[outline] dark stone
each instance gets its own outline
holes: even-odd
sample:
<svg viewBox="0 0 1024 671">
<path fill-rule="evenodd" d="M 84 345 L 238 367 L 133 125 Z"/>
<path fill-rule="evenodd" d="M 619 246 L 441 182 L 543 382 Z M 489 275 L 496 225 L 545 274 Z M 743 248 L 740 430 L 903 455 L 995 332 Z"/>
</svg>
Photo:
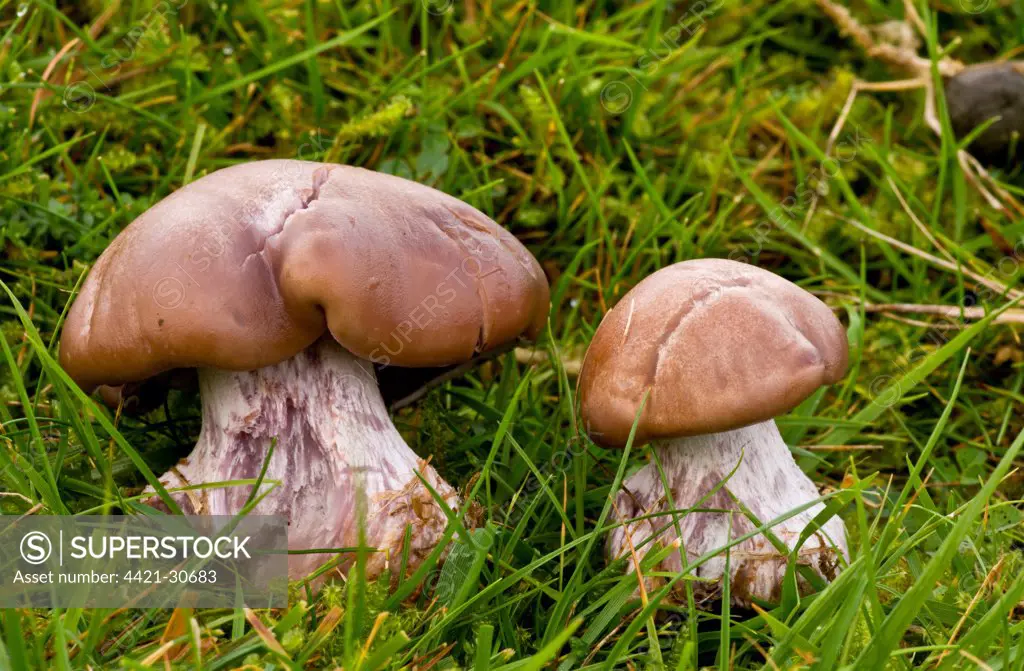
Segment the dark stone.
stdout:
<svg viewBox="0 0 1024 671">
<path fill-rule="evenodd" d="M 960 139 L 965 138 L 974 129 L 994 117 L 1001 117 L 977 137 L 968 148 L 973 155 L 987 163 L 1009 167 L 1020 163 L 1024 147 L 1019 146 L 1024 140 L 1024 63 L 1011 62 L 1007 63 L 987 63 L 968 67 L 947 81 L 945 90 L 948 109 L 955 134 Z"/>
</svg>

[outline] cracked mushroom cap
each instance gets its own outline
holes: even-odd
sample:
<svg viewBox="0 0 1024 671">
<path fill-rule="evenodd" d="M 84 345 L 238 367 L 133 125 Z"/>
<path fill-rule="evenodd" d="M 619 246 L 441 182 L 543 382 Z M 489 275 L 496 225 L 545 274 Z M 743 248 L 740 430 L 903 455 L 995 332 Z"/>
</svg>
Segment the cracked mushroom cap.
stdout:
<svg viewBox="0 0 1024 671">
<path fill-rule="evenodd" d="M 354 167 L 295 160 L 270 160 L 243 164 L 216 171 L 176 191 L 146 211 L 119 234 L 94 265 L 68 315 L 61 344 L 60 363 L 83 389 L 139 381 L 171 369 L 201 367 L 248 371 L 277 363 L 303 350 L 327 332 L 352 353 L 382 365 L 421 367 L 455 365 L 524 336 L 534 338 L 546 322 L 550 292 L 540 265 L 515 237 L 470 205 L 439 191 L 401 178 Z"/>
<path fill-rule="evenodd" d="M 583 423 L 595 442 L 608 447 L 624 447 L 644 396 L 650 392 L 641 415 L 634 444 L 638 446 L 648 441 L 726 431 L 766 420 L 789 411 L 821 385 L 837 382 L 846 372 L 848 351 L 845 331 L 830 309 L 813 295 L 771 272 L 743 263 L 720 259 L 700 259 L 675 264 L 650 275 L 633 288 L 603 319 L 586 354 L 579 381 L 579 394 Z"/>
</svg>

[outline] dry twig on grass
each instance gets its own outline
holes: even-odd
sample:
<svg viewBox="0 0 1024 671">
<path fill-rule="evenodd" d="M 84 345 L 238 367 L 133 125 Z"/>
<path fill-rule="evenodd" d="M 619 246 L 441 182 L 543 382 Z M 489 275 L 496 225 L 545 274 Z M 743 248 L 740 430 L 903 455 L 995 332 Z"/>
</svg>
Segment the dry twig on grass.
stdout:
<svg viewBox="0 0 1024 671">
<path fill-rule="evenodd" d="M 848 9 L 830 0 L 816 0 L 819 6 L 844 34 L 849 35 L 868 56 L 908 72 L 912 78 L 893 82 L 873 82 L 855 81 L 841 113 L 830 135 L 826 155 L 830 154 L 831 147 L 844 126 L 857 94 L 862 91 L 887 91 L 923 88 L 926 94 L 925 123 L 941 138 L 942 131 L 937 112 L 935 87 L 932 72 L 933 62 L 920 56 L 905 42 L 899 45 L 879 43 L 870 30 L 854 18 Z M 965 150 L 961 149 L 957 151 L 958 161 L 967 179 L 978 191 L 990 206 L 1009 215 L 1012 210 L 1020 211 L 1020 206 L 1010 194 L 998 184 L 978 161 Z M 964 70 L 965 65 L 959 60 L 944 56 L 933 65 L 941 77 L 949 78 Z M 906 20 L 925 36 L 925 26 L 911 0 L 904 0 Z M 815 208 L 813 203 L 807 219 Z"/>
</svg>

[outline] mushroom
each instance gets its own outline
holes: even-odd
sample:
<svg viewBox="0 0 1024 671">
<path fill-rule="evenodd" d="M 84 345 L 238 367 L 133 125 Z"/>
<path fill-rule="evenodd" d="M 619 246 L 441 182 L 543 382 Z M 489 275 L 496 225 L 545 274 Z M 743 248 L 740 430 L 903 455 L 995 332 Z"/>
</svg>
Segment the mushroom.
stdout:
<svg viewBox="0 0 1024 671">
<path fill-rule="evenodd" d="M 97 260 L 68 315 L 60 350 L 61 365 L 83 389 L 140 382 L 179 369 L 197 368 L 202 405 L 202 431 L 190 456 L 159 479 L 170 489 L 258 477 L 273 440 L 277 441 L 264 478 L 280 483 L 253 509 L 253 514 L 288 516 L 290 549 L 355 547 L 363 517 L 366 544 L 384 551 L 370 556 L 367 573 L 379 574 L 389 558 L 404 558 L 409 572 L 436 546 L 449 520 L 424 482 L 453 510 L 459 505 L 456 491 L 410 449 L 392 423 L 376 382 L 375 364 L 395 376 L 399 367 L 449 368 L 538 334 L 546 321 L 550 290 L 539 264 L 517 239 L 476 209 L 444 193 L 400 178 L 353 167 L 292 160 L 271 160 L 243 164 L 216 171 L 169 195 L 131 223 Z M 252 486 L 221 486 L 174 492 L 173 497 L 186 514 L 236 514 L 249 499 Z M 333 554 L 291 555 L 291 578 L 303 577 Z M 403 547 L 408 526 L 411 547 Z"/>
<path fill-rule="evenodd" d="M 772 418 L 790 410 L 820 386 L 840 380 L 847 367 L 847 342 L 843 328 L 827 306 L 804 290 L 764 269 L 724 259 L 702 259 L 673 264 L 642 280 L 604 317 L 587 352 L 578 384 L 582 422 L 594 442 L 609 448 L 624 448 L 636 420 L 635 447 L 651 442 L 672 497 L 667 496 L 657 464 L 650 463 L 628 478 L 616 496 L 614 511 L 621 524 L 609 538 L 610 558 L 645 554 L 657 546 L 668 547 L 680 540 L 687 564 L 758 528 L 743 512 L 744 507 L 763 525 L 820 497 L 816 488 L 795 462 Z M 728 553 L 731 601 L 739 605 L 778 600 L 788 559 L 761 533 L 731 547 L 695 568 L 694 592 L 703 603 L 719 596 Z M 844 524 L 834 516 L 812 533 L 795 556 L 829 581 L 837 574 L 841 558 L 847 557 Z M 823 506 L 818 502 L 770 528 L 772 534 L 791 548 Z M 658 569 L 678 574 L 683 571 L 682 549 L 663 560 Z M 675 596 L 680 599 L 684 585 L 677 581 Z M 671 514 L 696 507 L 699 511 Z"/>
<path fill-rule="evenodd" d="M 985 162 L 1012 165 L 1018 162 L 1024 147 L 1018 147 L 1019 143 L 1024 142 L 1024 62 L 993 62 L 968 66 L 946 81 L 945 90 L 947 105 L 953 129 L 957 137 L 962 139 L 991 119 L 997 119 L 970 143 L 969 151 Z"/>
</svg>

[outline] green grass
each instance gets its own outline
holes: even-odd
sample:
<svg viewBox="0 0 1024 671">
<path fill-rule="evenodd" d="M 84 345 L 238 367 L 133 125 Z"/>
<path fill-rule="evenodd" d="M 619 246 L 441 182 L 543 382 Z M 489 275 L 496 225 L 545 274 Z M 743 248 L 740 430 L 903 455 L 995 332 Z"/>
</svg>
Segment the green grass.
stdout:
<svg viewBox="0 0 1024 671">
<path fill-rule="evenodd" d="M 302 0 L 162 3 L 124 0 L 94 36 L 87 29 L 105 9 L 97 0 L 55 4 L 0 2 L 0 96 L 0 276 L 4 290 L 0 311 L 0 510 L 7 515 L 77 513 L 122 507 L 190 449 L 200 426 L 196 399 L 180 395 L 142 420 L 119 419 L 94 406 L 55 364 L 62 319 L 84 273 L 118 231 L 157 200 L 199 176 L 239 161 L 295 156 L 353 164 L 407 176 L 467 200 L 513 231 L 542 262 L 552 282 L 551 320 L 540 347 L 578 358 L 605 312 L 638 280 L 669 263 L 702 256 L 745 259 L 821 294 L 848 327 L 852 362 L 846 380 L 813 396 L 779 422 L 783 435 L 851 533 L 851 565 L 813 596 L 786 591 L 781 603 L 756 610 L 669 605 L 656 590 L 646 606 L 632 597 L 636 581 L 602 556 L 614 486 L 650 457 L 646 447 L 609 452 L 581 437 L 574 411 L 575 382 L 556 362 L 521 367 L 510 355 L 434 392 L 395 418 L 411 446 L 481 508 L 481 526 L 464 534 L 451 527 L 448 562 L 431 561 L 393 591 L 353 575 L 280 611 L 195 610 L 173 636 L 181 645 L 180 668 L 511 669 L 795 669 L 1024 669 L 1022 479 L 1024 354 L 1019 323 L 869 311 L 867 302 L 1005 308 L 1021 288 L 1024 220 L 988 207 L 954 159 L 955 138 L 935 136 L 922 121 L 922 92 L 863 93 L 852 108 L 834 161 L 823 161 L 826 143 L 854 78 L 883 81 L 900 77 L 849 46 L 809 0 L 715 1 L 704 19 L 685 18 L 686 2 L 539 2 Z M 170 610 L 7 610 L 1 615 L 0 668 L 141 668 L 156 662 Z M 996 58 L 1024 40 L 1024 9 L 996 1 L 918 4 L 936 28 L 925 54 L 960 40 L 956 55 L 969 63 Z M 901 17 L 900 1 L 863 0 L 852 8 L 865 23 Z M 44 83 L 41 76 L 56 53 L 75 37 L 81 40 Z M 951 263 L 952 269 L 863 231 L 879 233 Z M 1024 181 L 1013 171 L 995 174 L 1018 197 Z"/>
</svg>

